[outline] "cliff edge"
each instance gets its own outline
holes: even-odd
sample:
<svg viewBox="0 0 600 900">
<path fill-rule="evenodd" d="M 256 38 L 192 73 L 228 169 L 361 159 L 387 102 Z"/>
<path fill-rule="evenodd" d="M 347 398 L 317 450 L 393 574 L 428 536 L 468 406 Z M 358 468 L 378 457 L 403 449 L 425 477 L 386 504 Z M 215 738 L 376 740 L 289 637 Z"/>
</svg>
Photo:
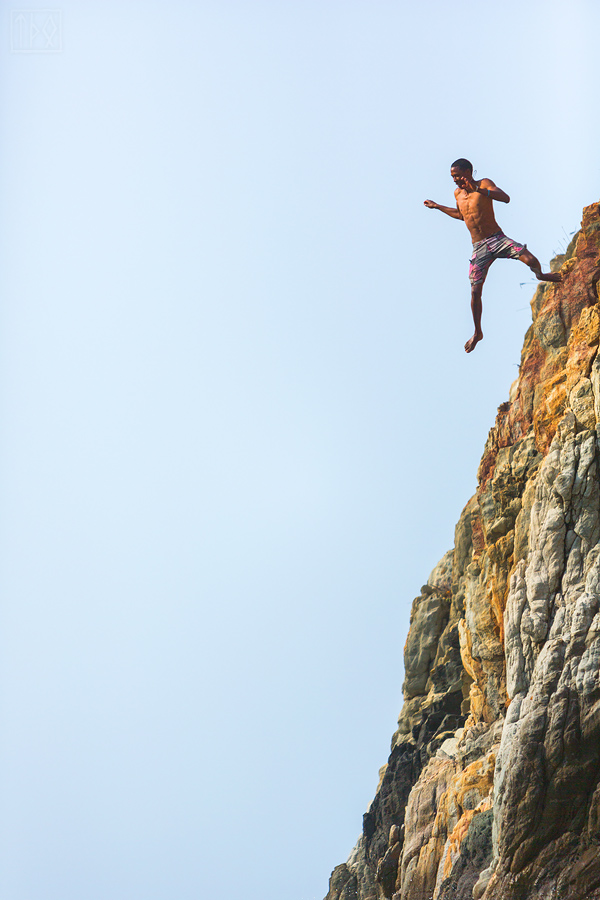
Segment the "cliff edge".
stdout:
<svg viewBox="0 0 600 900">
<path fill-rule="evenodd" d="M 564 275 L 561 284 L 540 284 L 532 300 L 533 322 L 525 337 L 518 377 L 489 434 L 478 473 L 478 487 L 456 525 L 455 546 L 436 567 L 413 604 L 405 654 L 404 702 L 387 764 L 382 768 L 376 795 L 363 819 L 363 833 L 347 862 L 333 870 L 326 900 L 511 900 L 600 900 L 600 355 L 600 310 L 597 285 L 600 274 L 600 203 L 584 208 L 582 226 L 565 253 L 551 264 Z"/>
</svg>

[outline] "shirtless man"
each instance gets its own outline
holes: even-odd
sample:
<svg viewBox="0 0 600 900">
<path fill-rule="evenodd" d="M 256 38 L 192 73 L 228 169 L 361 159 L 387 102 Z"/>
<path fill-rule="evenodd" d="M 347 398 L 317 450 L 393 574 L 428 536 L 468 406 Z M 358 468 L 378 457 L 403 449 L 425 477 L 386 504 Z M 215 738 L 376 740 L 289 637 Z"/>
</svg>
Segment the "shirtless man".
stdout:
<svg viewBox="0 0 600 900">
<path fill-rule="evenodd" d="M 523 245 L 505 236 L 496 222 L 493 207 L 493 200 L 509 203 L 511 198 L 486 177 L 476 182 L 473 178 L 473 166 L 468 160 L 460 158 L 451 165 L 451 176 L 457 186 L 455 192 L 456 208 L 445 207 L 430 200 L 423 201 L 426 207 L 440 210 L 452 218 L 463 220 L 470 232 L 473 243 L 473 254 L 470 261 L 469 278 L 472 286 L 471 305 L 475 329 L 474 335 L 465 343 L 465 350 L 469 354 L 483 337 L 481 326 L 482 304 L 482 288 L 490 266 L 496 258 L 519 259 L 531 268 L 538 280 L 557 282 L 561 281 L 560 273 L 543 273 L 538 259 Z"/>
</svg>

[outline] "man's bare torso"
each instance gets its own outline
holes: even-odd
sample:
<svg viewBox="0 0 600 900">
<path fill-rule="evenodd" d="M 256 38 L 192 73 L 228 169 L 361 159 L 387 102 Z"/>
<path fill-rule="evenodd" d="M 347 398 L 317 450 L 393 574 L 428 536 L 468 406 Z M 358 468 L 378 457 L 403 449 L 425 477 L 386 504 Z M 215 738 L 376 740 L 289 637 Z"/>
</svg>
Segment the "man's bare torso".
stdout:
<svg viewBox="0 0 600 900">
<path fill-rule="evenodd" d="M 495 219 L 493 208 L 493 202 L 491 198 L 476 191 L 471 191 L 458 187 L 454 193 L 458 209 L 470 232 L 473 243 L 487 238 L 501 230 Z M 484 178 L 474 183 L 482 189 L 497 187 L 491 179 Z"/>
</svg>

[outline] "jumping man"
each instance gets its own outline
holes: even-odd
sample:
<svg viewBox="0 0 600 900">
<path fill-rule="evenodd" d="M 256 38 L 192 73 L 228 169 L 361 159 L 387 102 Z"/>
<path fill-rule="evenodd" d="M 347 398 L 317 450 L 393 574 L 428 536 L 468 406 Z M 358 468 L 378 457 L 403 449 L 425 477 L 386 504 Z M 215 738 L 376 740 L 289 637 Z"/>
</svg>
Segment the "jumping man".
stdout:
<svg viewBox="0 0 600 900">
<path fill-rule="evenodd" d="M 461 158 L 452 163 L 450 174 L 457 186 L 455 192 L 456 208 L 445 207 L 430 200 L 423 201 L 426 207 L 442 211 L 450 217 L 465 221 L 473 242 L 473 254 L 470 261 L 469 278 L 472 286 L 471 295 L 471 306 L 475 329 L 474 335 L 465 344 L 465 351 L 469 354 L 483 337 L 481 326 L 482 304 L 482 288 L 490 266 L 496 258 L 519 259 L 532 269 L 538 280 L 557 282 L 561 281 L 560 273 L 543 273 L 538 259 L 523 245 L 505 236 L 496 222 L 493 207 L 493 200 L 509 203 L 511 198 L 486 177 L 476 182 L 473 178 L 473 166 L 468 160 Z"/>
</svg>

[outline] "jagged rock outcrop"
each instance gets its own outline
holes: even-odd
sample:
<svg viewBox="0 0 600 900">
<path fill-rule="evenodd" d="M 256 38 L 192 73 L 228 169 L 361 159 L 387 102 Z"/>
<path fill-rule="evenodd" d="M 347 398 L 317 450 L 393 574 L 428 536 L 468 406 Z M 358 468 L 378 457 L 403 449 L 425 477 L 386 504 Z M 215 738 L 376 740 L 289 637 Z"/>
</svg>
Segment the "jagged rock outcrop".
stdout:
<svg viewBox="0 0 600 900">
<path fill-rule="evenodd" d="M 585 208 L 581 230 L 552 266 L 563 274 L 563 282 L 541 284 L 532 300 L 533 322 L 525 338 L 519 375 L 488 436 L 478 474 L 478 490 L 465 508 L 456 529 L 455 545 L 434 570 L 413 606 L 405 653 L 404 703 L 375 797 L 364 817 L 363 833 L 347 862 L 333 871 L 326 900 L 544 900 L 600 900 L 600 356 L 600 310 L 596 285 L 600 279 L 600 203 Z"/>
</svg>

